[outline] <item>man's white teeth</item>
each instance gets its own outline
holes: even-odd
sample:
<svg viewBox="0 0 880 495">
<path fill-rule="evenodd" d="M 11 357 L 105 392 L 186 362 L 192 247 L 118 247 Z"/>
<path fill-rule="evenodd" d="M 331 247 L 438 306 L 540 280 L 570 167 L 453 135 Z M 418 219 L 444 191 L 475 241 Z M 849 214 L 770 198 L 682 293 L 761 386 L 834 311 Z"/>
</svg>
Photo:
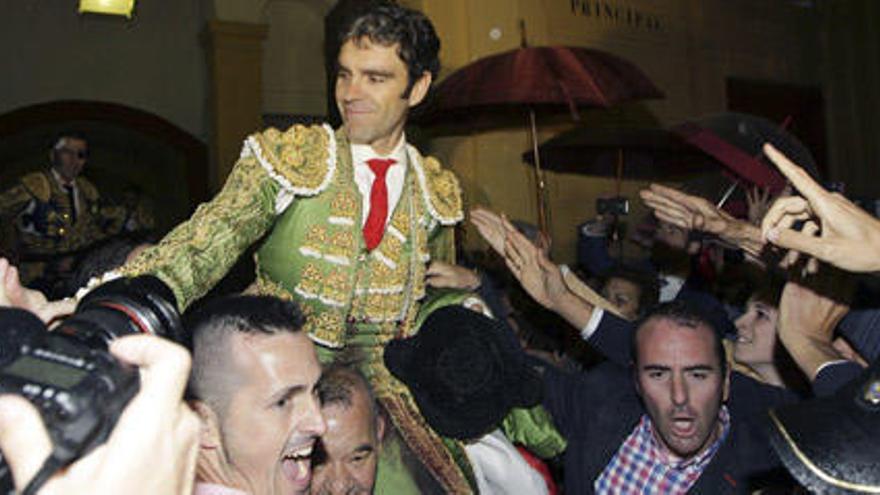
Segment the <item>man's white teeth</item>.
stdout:
<svg viewBox="0 0 880 495">
<path fill-rule="evenodd" d="M 284 457 L 289 458 L 298 459 L 309 458 L 312 453 L 313 447 L 314 446 L 310 445 L 289 453 Z"/>
</svg>

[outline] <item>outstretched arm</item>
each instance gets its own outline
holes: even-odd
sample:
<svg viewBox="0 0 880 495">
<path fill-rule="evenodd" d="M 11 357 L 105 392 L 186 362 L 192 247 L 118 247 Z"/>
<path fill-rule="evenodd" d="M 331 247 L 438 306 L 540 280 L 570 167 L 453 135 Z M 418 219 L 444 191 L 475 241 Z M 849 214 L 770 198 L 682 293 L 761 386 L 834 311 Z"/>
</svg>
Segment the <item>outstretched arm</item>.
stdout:
<svg viewBox="0 0 880 495">
<path fill-rule="evenodd" d="M 426 272 L 426 281 L 427 285 L 437 288 L 451 288 L 470 291 L 475 291 L 481 286 L 481 279 L 478 273 L 465 267 L 449 263 L 442 261 L 436 260 L 431 262 Z"/>
<path fill-rule="evenodd" d="M 568 288 L 560 269 L 523 235 L 507 222 L 505 226 L 506 232 L 504 255 L 507 266 L 529 295 L 544 307 L 557 313 L 577 328 L 583 328 L 589 320 L 594 308 L 593 304 L 579 297 Z"/>
<path fill-rule="evenodd" d="M 253 156 L 239 159 L 221 191 L 211 201 L 200 206 L 189 220 L 179 225 L 156 245 L 146 249 L 133 261 L 123 266 L 120 271 L 125 277 L 151 273 L 164 281 L 174 291 L 180 311 L 184 309 L 194 300 L 200 297 L 222 278 L 245 250 L 265 233 L 275 216 L 274 206 L 280 187 Z"/>
<path fill-rule="evenodd" d="M 741 249 L 754 258 L 759 258 L 765 246 L 758 227 L 747 222 L 733 217 L 703 198 L 687 194 L 672 188 L 652 183 L 649 188 L 640 191 L 640 196 L 647 206 L 651 208 L 659 219 L 686 229 L 700 231 L 715 235 L 724 241 Z"/>
<path fill-rule="evenodd" d="M 571 273 L 564 274 L 539 248 L 535 246 L 504 217 L 484 208 L 477 208 L 471 212 L 471 220 L 482 236 L 498 254 L 503 256 L 508 267 L 524 288 L 538 303 L 562 316 L 577 328 L 583 328 L 589 320 L 595 306 L 619 315 L 618 308 L 603 298 Z"/>
<path fill-rule="evenodd" d="M 819 281 L 808 286 L 805 282 L 789 281 L 784 288 L 780 303 L 779 320 L 779 338 L 797 364 L 811 381 L 815 380 L 818 373 L 823 366 L 844 359 L 832 345 L 834 329 L 849 310 L 845 297 L 840 297 L 848 291 L 840 289 L 847 283 L 830 284 L 831 277 L 821 272 L 817 277 Z M 844 282 L 840 277 L 833 277 L 838 282 Z M 829 295 L 833 289 L 835 296 Z"/>
</svg>

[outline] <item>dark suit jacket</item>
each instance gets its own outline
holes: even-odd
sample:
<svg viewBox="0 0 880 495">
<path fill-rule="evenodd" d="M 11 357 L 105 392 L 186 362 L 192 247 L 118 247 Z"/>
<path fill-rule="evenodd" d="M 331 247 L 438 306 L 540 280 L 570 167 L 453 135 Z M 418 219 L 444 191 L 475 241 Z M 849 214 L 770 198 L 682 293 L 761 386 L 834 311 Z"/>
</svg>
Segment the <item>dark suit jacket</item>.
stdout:
<svg viewBox="0 0 880 495">
<path fill-rule="evenodd" d="M 857 351 L 859 351 L 868 361 L 872 362 L 880 356 L 880 308 L 872 308 L 868 309 L 853 309 L 843 318 L 838 327 L 838 331 L 846 337 Z"/>
<path fill-rule="evenodd" d="M 871 362 L 876 361 L 880 355 L 880 309 L 874 308 L 851 310 L 838 325 L 837 331 L 845 337 L 861 355 Z M 857 364 L 849 361 L 831 364 L 822 368 L 814 381 L 813 388 L 815 395 L 823 397 L 832 395 L 843 386 L 860 376 L 864 370 Z"/>
<path fill-rule="evenodd" d="M 645 411 L 635 390 L 631 371 L 607 361 L 586 373 L 568 374 L 547 367 L 544 374 L 545 388 L 544 406 L 551 414 L 557 427 L 568 442 L 565 458 L 565 489 L 567 493 L 584 494 L 594 493 L 593 482 L 603 471 L 627 436 L 631 433 Z M 731 429 L 727 438 L 689 493 L 702 494 L 748 493 L 754 482 L 777 469 L 779 464 L 761 429 L 748 420 L 748 410 L 757 410 L 774 404 L 755 404 L 735 410 L 731 406 Z M 763 402 L 772 396 L 753 398 L 758 402 Z"/>
</svg>

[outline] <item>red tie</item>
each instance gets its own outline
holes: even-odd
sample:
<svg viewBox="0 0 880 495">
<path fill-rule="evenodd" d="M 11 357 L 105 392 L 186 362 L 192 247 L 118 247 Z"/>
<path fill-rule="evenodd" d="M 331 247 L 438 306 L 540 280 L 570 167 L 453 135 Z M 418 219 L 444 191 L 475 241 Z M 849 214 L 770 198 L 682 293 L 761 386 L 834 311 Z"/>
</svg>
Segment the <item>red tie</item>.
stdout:
<svg viewBox="0 0 880 495">
<path fill-rule="evenodd" d="M 372 250 L 378 245 L 383 236 L 388 209 L 388 194 L 385 180 L 386 174 L 390 166 L 397 162 L 393 159 L 371 159 L 366 162 L 375 175 L 370 194 L 370 208 L 368 216 L 363 228 L 363 234 L 367 249 Z"/>
</svg>

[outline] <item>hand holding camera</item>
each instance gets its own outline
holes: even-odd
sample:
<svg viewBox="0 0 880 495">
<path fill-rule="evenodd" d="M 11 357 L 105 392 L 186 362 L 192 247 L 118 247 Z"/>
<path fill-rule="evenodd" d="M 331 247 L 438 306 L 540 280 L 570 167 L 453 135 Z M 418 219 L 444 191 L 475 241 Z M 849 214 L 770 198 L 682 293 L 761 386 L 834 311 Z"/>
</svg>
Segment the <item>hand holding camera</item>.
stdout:
<svg viewBox="0 0 880 495">
<path fill-rule="evenodd" d="M 190 367 L 189 354 L 179 345 L 153 336 L 138 335 L 122 337 L 110 344 L 110 353 L 123 362 L 140 368 L 140 390 L 124 410 L 106 443 L 96 448 L 50 479 L 42 488 L 41 494 L 118 494 L 190 494 L 193 484 L 199 425 L 196 416 L 181 400 Z M 53 443 L 37 409 L 21 396 L 0 396 L 0 448 L 5 454 L 18 488 L 22 489 L 33 477 L 52 450 Z"/>
<path fill-rule="evenodd" d="M 81 301 L 75 314 L 50 331 L 32 314 L 24 310 L 0 308 L 2 340 L 0 347 L 0 393 L 13 394 L 27 398 L 8 397 L 9 407 L 0 418 L 0 446 L 10 461 L 0 464 L 0 481 L 11 488 L 8 470 L 25 495 L 51 485 L 57 471 L 64 469 L 61 479 L 91 493 L 118 493 L 122 487 L 126 493 L 185 493 L 191 487 L 196 449 L 197 421 L 181 400 L 189 369 L 189 356 L 183 348 L 158 336 L 180 342 L 182 327 L 170 289 L 156 277 L 144 276 L 131 279 L 118 279 L 96 288 Z M 59 493 L 70 491 L 64 483 Z"/>
</svg>

